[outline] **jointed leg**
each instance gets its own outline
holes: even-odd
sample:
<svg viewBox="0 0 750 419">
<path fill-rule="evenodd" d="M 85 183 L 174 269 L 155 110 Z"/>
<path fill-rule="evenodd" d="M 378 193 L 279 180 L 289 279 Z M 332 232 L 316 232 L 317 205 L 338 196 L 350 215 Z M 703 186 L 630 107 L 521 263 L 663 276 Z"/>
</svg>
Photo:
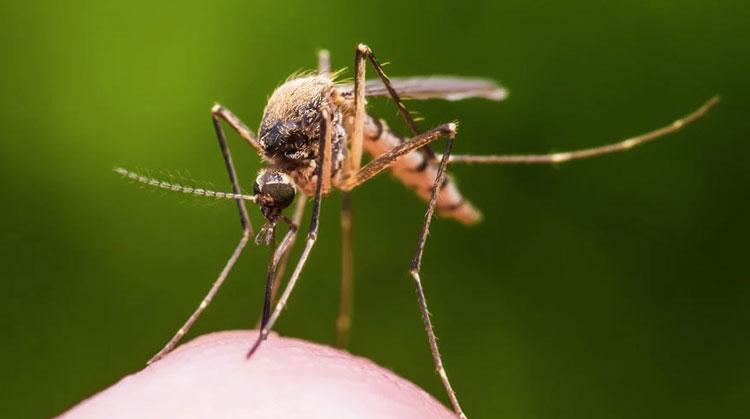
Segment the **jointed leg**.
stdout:
<svg viewBox="0 0 750 419">
<path fill-rule="evenodd" d="M 296 240 L 297 235 L 295 233 L 292 237 L 288 245 L 288 250 L 283 253 L 276 272 L 271 295 L 271 300 L 272 302 L 275 298 L 284 275 L 289 258 L 291 254 L 291 250 Z M 300 226 L 304 213 L 307 200 L 305 196 L 299 196 L 297 200 L 293 217 L 291 222 L 296 226 Z"/>
<path fill-rule="evenodd" d="M 457 399 L 448 379 L 444 369 L 429 315 L 419 273 L 422 255 L 431 219 L 434 212 L 439 190 L 445 179 L 445 170 L 453 144 L 456 130 L 456 124 L 451 123 L 440 126 L 401 144 L 395 148 L 375 159 L 350 178 L 350 182 L 346 186 L 347 191 L 371 178 L 387 168 L 402 156 L 431 142 L 442 136 L 448 136 L 448 142 L 439 166 L 421 231 L 416 252 L 411 265 L 410 272 L 414 279 L 422 315 L 436 367 L 456 413 L 460 418 L 465 418 Z"/>
<path fill-rule="evenodd" d="M 341 189 L 346 190 L 350 190 L 368 180 L 389 167 L 400 158 L 412 151 L 421 148 L 428 144 L 445 135 L 453 135 L 456 130 L 456 123 L 448 123 L 437 127 L 400 144 L 369 163 L 347 179 L 346 183 Z"/>
<path fill-rule="evenodd" d="M 679 130 L 686 125 L 705 115 L 711 108 L 719 102 L 719 96 L 712 98 L 696 110 L 671 124 L 647 133 L 618 142 L 602 146 L 566 152 L 536 155 L 489 155 L 485 156 L 455 155 L 450 156 L 449 163 L 473 163 L 496 164 L 551 164 L 586 158 L 615 152 L 624 151 L 636 146 L 656 139 Z"/>
<path fill-rule="evenodd" d="M 341 217 L 342 233 L 342 267 L 340 303 L 339 312 L 336 324 L 337 330 L 335 344 L 338 347 L 345 347 L 348 341 L 348 337 L 351 321 L 352 275 L 351 223 L 351 218 L 350 197 L 348 192 L 342 191 L 342 213 Z M 319 55 L 319 74 L 326 74 L 330 73 L 330 57 L 327 50 L 322 50 Z M 361 140 L 358 147 L 358 151 L 361 160 L 362 146 Z M 362 123 L 360 122 L 359 134 L 362 139 Z M 360 99 L 360 101 L 364 106 L 364 101 Z"/>
<path fill-rule="evenodd" d="M 355 110 L 352 133 L 350 140 L 350 152 L 345 163 L 345 176 L 349 176 L 359 170 L 361 163 L 363 145 L 364 133 L 365 101 L 365 55 L 366 51 L 361 44 L 357 49 L 355 57 L 354 105 Z"/>
<path fill-rule="evenodd" d="M 454 133 L 450 133 L 448 140 L 443 157 L 442 157 L 435 182 L 432 189 L 432 193 L 424 219 L 418 242 L 417 247 L 410 269 L 410 273 L 414 280 L 421 312 L 427 333 L 432 354 L 435 365 L 453 406 L 455 413 L 461 418 L 466 418 L 459 404 L 458 400 L 445 371 L 437 344 L 437 339 L 434 332 L 429 313 L 419 273 L 421 265 L 421 260 L 430 224 L 437 200 L 439 190 L 445 175 L 445 169 L 454 141 Z"/>
<path fill-rule="evenodd" d="M 316 190 L 310 226 L 305 247 L 299 259 L 290 279 L 273 312 L 270 316 L 265 326 L 261 328 L 259 335 L 257 339 L 250 349 L 247 355 L 248 359 L 257 350 L 262 341 L 266 339 L 286 304 L 304 266 L 311 250 L 317 239 L 317 235 L 319 220 L 319 216 L 324 180 L 325 177 L 330 177 L 330 164 L 324 163 L 328 160 L 326 154 L 330 153 L 331 146 L 330 113 L 326 108 L 321 111 L 322 116 L 321 121 L 321 136 L 324 142 L 318 161 Z"/>
<path fill-rule="evenodd" d="M 237 194 L 243 194 L 240 187 L 234 167 L 230 152 L 219 118 L 227 120 L 238 132 L 243 133 L 236 127 L 245 127 L 231 112 L 226 110 L 219 105 L 215 105 L 212 110 L 212 119 L 219 143 L 225 162 L 234 193 Z M 242 199 L 236 199 L 243 231 L 248 232 L 252 236 L 252 227 L 248 215 L 246 207 Z M 245 128 L 248 134 L 254 139 L 254 134 Z"/>
<path fill-rule="evenodd" d="M 288 253 L 287 250 L 296 235 L 297 225 L 285 217 L 280 218 L 289 226 L 289 230 L 277 249 L 275 245 L 275 239 L 276 225 L 272 226 L 270 242 L 271 252 L 271 256 L 267 273 L 264 302 L 260 326 L 264 327 L 267 323 L 270 312 L 270 308 L 273 296 L 274 281 L 277 267 L 282 256 Z"/>
<path fill-rule="evenodd" d="M 264 301 L 260 323 L 261 327 L 265 326 L 266 323 L 270 314 L 271 297 L 276 266 L 275 266 L 274 262 L 276 254 L 276 227 L 275 225 L 271 227 L 268 242 L 270 250 L 270 258 L 268 266 L 266 280 L 264 296 Z"/>
<path fill-rule="evenodd" d="M 369 58 L 377 74 L 384 84 L 386 88 L 397 107 L 400 113 L 412 132 L 414 136 L 419 135 L 419 130 L 414 120 L 396 91 L 393 87 L 388 77 L 384 72 L 382 66 L 376 58 L 368 46 L 360 44 L 357 50 L 358 55 L 361 54 Z M 362 81 L 364 81 L 364 70 L 362 76 Z"/>
<path fill-rule="evenodd" d="M 352 214 L 350 196 L 350 192 L 342 191 L 341 199 L 342 199 L 341 225 L 342 231 L 342 265 L 341 282 L 339 311 L 336 323 L 337 327 L 335 345 L 338 347 L 346 347 L 348 343 L 351 324 L 353 289 L 353 265 L 352 232 Z"/>
<path fill-rule="evenodd" d="M 243 236 L 217 279 L 198 307 L 162 350 L 161 350 L 147 362 L 150 364 L 160 359 L 172 350 L 210 303 L 228 275 L 253 232 L 244 201 L 241 197 L 242 191 L 238 181 L 231 156 L 221 124 L 219 119 L 223 119 L 239 132 L 242 137 L 258 150 L 259 148 L 254 135 L 241 121 L 230 112 L 219 105 L 215 105 L 212 110 L 212 119 L 219 143 L 225 162 L 234 193 L 237 197 L 236 201 L 243 231 Z"/>
<path fill-rule="evenodd" d="M 353 181 L 346 187 L 350 189 L 378 173 L 383 169 L 373 170 L 378 166 L 370 164 L 367 170 L 360 170 L 364 132 L 365 102 L 365 75 L 366 59 L 369 59 L 404 119 L 409 126 L 414 136 L 418 136 L 419 131 L 414 120 L 411 116 L 369 47 L 361 44 L 357 47 L 355 59 L 355 70 L 354 97 L 355 111 L 350 153 L 345 166 L 345 175 Z M 337 319 L 337 330 L 336 345 L 340 347 L 347 344 L 351 320 L 351 307 L 353 279 L 352 273 L 351 228 L 351 218 L 349 196 L 347 192 L 343 190 L 342 201 L 342 276 L 339 315 Z M 382 163 L 386 163 L 383 168 L 387 167 L 391 163 L 386 160 L 377 159 Z M 428 157 L 434 157 L 434 153 L 429 152 Z M 427 142 L 418 147 L 426 146 Z"/>
<path fill-rule="evenodd" d="M 364 119 L 365 113 L 365 60 L 369 59 L 379 77 L 382 81 L 392 99 L 396 105 L 401 115 L 409 127 L 413 136 L 418 136 L 420 132 L 414 120 L 388 78 L 381 65 L 368 46 L 361 44 L 357 47 L 355 59 L 355 70 L 354 93 L 355 111 L 353 132 L 351 138 L 351 150 L 349 158 L 349 174 L 356 172 L 359 168 L 361 163 Z M 437 160 L 434 152 L 428 147 L 424 147 L 424 151 L 430 160 Z"/>
<path fill-rule="evenodd" d="M 215 120 L 218 118 L 222 119 L 227 123 L 250 145 L 259 153 L 264 153 L 254 133 L 237 117 L 230 111 L 217 103 L 211 110 Z"/>
</svg>

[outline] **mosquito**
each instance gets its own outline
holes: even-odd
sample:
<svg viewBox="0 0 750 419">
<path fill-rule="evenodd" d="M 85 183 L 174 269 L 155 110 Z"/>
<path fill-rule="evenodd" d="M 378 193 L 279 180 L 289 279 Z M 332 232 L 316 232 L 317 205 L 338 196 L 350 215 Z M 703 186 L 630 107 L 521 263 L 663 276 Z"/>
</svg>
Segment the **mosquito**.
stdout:
<svg viewBox="0 0 750 419">
<path fill-rule="evenodd" d="M 171 351 L 210 303 L 254 233 L 245 202 L 257 204 L 266 221 L 255 237 L 256 243 L 266 242 L 271 248 L 259 334 L 247 353 L 249 359 L 269 334 L 287 303 L 317 239 L 322 198 L 337 188 L 342 194 L 342 270 L 340 304 L 336 325 L 338 346 L 346 345 L 351 322 L 352 276 L 351 191 L 387 169 L 428 203 L 409 270 L 415 286 L 419 305 L 434 363 L 457 417 L 466 418 L 444 368 L 426 301 L 420 271 L 425 242 L 434 212 L 468 225 L 480 221 L 481 213 L 464 199 L 446 171 L 447 164 L 470 163 L 497 164 L 554 164 L 626 150 L 674 132 L 704 115 L 720 100 L 715 96 L 689 114 L 661 128 L 618 142 L 596 147 L 552 154 L 524 155 L 451 155 L 458 123 L 450 122 L 422 132 L 401 99 L 441 99 L 453 101 L 470 98 L 501 100 L 507 97 L 507 91 L 497 83 L 488 79 L 433 76 L 390 79 L 368 45 L 361 44 L 356 47 L 353 84 L 337 82 L 340 72 L 331 72 L 329 52 L 320 51 L 317 72 L 297 74 L 278 87 L 268 101 L 257 136 L 229 110 L 218 104 L 211 109 L 212 119 L 233 192 L 216 192 L 162 181 L 120 168 L 114 169 L 124 176 L 143 183 L 184 193 L 236 200 L 242 231 L 241 239 L 215 282 L 197 308 L 169 342 L 148 363 L 153 363 Z M 259 154 L 266 165 L 255 178 L 252 194 L 243 194 L 222 126 L 222 121 L 232 128 Z M 384 122 L 366 111 L 366 97 L 389 96 L 411 131 L 410 139 L 399 135 Z M 311 219 L 303 250 L 281 295 L 271 311 L 272 304 L 298 231 L 306 203 L 311 197 L 313 202 Z M 436 154 L 428 145 L 442 136 L 447 139 L 442 155 Z M 379 79 L 365 81 L 365 72 L 368 59 Z M 276 246 L 276 229 L 280 223 L 289 227 L 280 243 Z M 282 213 L 298 196 L 294 214 L 291 219 Z M 363 150 L 371 156 L 369 163 L 362 165 Z"/>
</svg>

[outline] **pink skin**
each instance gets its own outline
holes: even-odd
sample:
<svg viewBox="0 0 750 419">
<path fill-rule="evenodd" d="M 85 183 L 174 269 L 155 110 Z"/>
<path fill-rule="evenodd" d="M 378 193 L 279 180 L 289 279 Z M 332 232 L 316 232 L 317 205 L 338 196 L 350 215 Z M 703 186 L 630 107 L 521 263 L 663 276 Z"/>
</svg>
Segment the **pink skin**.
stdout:
<svg viewBox="0 0 750 419">
<path fill-rule="evenodd" d="M 161 360 L 83 401 L 60 417 L 67 418 L 205 418 L 209 417 L 272 418 L 455 418 L 454 414 L 417 386 L 366 359 L 354 356 L 344 351 L 296 339 L 271 335 L 250 361 L 245 359 L 248 348 L 257 335 L 256 331 L 228 331 L 201 336 L 181 346 Z"/>
</svg>

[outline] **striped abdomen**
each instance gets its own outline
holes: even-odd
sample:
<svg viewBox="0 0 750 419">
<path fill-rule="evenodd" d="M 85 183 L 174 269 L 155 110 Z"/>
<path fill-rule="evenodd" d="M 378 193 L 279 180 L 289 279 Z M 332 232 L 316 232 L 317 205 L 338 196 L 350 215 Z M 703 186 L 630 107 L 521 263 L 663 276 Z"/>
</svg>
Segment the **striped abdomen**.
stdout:
<svg viewBox="0 0 750 419">
<path fill-rule="evenodd" d="M 419 151 L 413 151 L 396 161 L 390 169 L 393 174 L 425 200 L 430 200 L 432 188 L 436 179 L 438 166 Z M 440 215 L 456 219 L 464 224 L 470 224 L 478 222 L 481 218 L 481 213 L 463 198 L 450 177 L 446 176 L 440 188 L 436 208 Z M 403 142 L 402 138 L 388 128 L 385 122 L 366 114 L 364 128 L 364 150 L 374 158 L 379 156 Z"/>
</svg>

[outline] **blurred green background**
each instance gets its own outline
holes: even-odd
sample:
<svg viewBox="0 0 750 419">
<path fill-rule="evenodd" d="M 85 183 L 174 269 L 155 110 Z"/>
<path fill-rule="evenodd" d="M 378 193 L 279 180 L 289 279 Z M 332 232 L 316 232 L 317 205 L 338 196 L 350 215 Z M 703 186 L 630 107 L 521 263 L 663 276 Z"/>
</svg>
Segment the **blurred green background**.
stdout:
<svg viewBox="0 0 750 419">
<path fill-rule="evenodd" d="M 224 104 L 256 130 L 267 97 L 291 72 L 315 67 L 317 49 L 330 48 L 334 67 L 351 69 L 356 43 L 369 43 L 391 75 L 459 74 L 499 79 L 512 93 L 506 102 L 409 102 L 425 119 L 422 129 L 458 118 L 461 123 L 456 153 L 514 153 L 562 151 L 621 139 L 667 124 L 719 92 L 724 100 L 710 115 L 677 134 L 629 152 L 553 167 L 453 167 L 460 188 L 487 216 L 483 223 L 469 229 L 447 219 L 434 222 L 423 263 L 424 284 L 447 368 L 468 415 L 475 418 L 620 417 L 737 417 L 746 415 L 750 396 L 750 271 L 748 267 L 749 203 L 749 5 L 738 1 L 454 1 L 331 2 L 2 2 L 0 33 L 0 189 L 4 197 L 0 207 L 1 417 L 52 416 L 143 366 L 196 307 L 241 236 L 235 206 L 139 188 L 111 172 L 113 166 L 183 172 L 226 191 L 229 187 L 208 114 L 215 101 Z M 354 191 L 356 296 L 351 350 L 417 383 L 445 403 L 447 399 L 433 367 L 408 268 L 425 205 L 387 174 Z M 324 200 L 320 240 L 277 331 L 322 343 L 332 342 L 338 298 L 339 252 L 339 196 Z M 260 312 L 267 249 L 250 246 L 223 289 L 190 335 L 253 326 Z M 243 185 L 249 189 L 261 160 L 234 134 L 230 140 Z M 398 129 L 404 128 L 390 102 L 376 99 L 370 107 Z M 253 222 L 260 226 L 260 213 L 252 207 Z"/>
</svg>

